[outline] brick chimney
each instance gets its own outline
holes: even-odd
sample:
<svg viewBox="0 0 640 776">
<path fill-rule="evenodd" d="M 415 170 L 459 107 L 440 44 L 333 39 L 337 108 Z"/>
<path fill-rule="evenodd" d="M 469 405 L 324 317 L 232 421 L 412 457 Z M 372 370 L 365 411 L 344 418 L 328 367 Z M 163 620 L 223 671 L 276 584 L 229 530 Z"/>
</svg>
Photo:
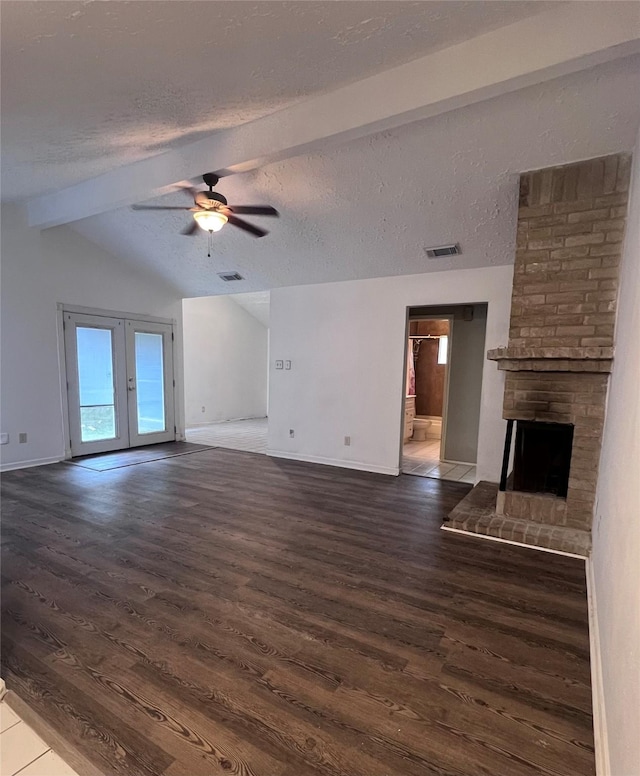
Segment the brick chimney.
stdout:
<svg viewBox="0 0 640 776">
<path fill-rule="evenodd" d="M 474 499 L 452 516 L 454 527 L 582 555 L 588 554 L 606 402 L 608 378 L 612 368 L 618 275 L 625 226 L 631 155 L 619 154 L 559 167 L 526 173 L 521 176 L 516 253 L 508 346 L 487 353 L 506 373 L 503 415 L 515 432 L 515 453 L 511 472 L 508 444 L 497 500 L 489 508 L 486 482 L 476 495 L 476 506 L 483 501 L 482 515 L 469 509 Z"/>
</svg>

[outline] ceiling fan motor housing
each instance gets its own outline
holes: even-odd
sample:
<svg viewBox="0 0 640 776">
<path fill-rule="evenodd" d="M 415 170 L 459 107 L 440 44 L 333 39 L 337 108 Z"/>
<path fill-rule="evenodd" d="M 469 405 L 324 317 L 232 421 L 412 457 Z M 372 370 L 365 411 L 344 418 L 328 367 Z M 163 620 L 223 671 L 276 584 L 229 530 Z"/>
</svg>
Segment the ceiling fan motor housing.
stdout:
<svg viewBox="0 0 640 776">
<path fill-rule="evenodd" d="M 219 176 L 213 173 L 206 173 L 202 176 L 204 184 L 211 188 L 215 187 L 219 181 Z"/>
<path fill-rule="evenodd" d="M 210 192 L 206 192 L 206 196 L 208 200 L 217 202 L 225 206 L 229 205 L 228 204 L 227 199 L 222 195 L 216 192 Z"/>
</svg>

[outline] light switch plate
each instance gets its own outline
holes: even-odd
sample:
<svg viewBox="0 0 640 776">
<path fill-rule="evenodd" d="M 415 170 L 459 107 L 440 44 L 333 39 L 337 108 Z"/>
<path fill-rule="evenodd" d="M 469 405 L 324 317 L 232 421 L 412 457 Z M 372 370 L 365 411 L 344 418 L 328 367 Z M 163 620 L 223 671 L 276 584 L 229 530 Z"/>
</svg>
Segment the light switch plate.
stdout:
<svg viewBox="0 0 640 776">
<path fill-rule="evenodd" d="M 291 366 L 292 364 L 291 360 L 286 360 L 285 363 L 285 369 L 287 370 L 291 370 Z"/>
<path fill-rule="evenodd" d="M 0 445 L 5 445 L 9 443 L 9 434 L 7 433 L 0 433 Z"/>
</svg>

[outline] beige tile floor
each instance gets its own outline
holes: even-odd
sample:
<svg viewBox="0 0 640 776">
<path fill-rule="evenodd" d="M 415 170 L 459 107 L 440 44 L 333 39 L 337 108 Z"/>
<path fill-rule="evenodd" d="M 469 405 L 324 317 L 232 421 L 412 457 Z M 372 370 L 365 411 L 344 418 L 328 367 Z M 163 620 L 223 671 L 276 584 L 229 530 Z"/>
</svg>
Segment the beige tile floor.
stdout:
<svg viewBox="0 0 640 776">
<path fill-rule="evenodd" d="M 67 765 L 9 706 L 5 701 L 1 701 L 0 706 L 0 776 L 79 776 L 76 772 Z"/>
<path fill-rule="evenodd" d="M 244 420 L 229 421 L 188 428 L 186 432 L 186 438 L 188 442 L 211 445 L 238 450 L 260 453 L 265 453 L 267 444 L 267 438 L 268 418 L 256 418 Z"/>
<path fill-rule="evenodd" d="M 406 474 L 457 481 L 475 484 L 476 466 L 471 464 L 457 464 L 440 461 L 440 439 L 428 439 L 424 441 L 410 441 L 403 446 L 402 472 Z"/>
</svg>

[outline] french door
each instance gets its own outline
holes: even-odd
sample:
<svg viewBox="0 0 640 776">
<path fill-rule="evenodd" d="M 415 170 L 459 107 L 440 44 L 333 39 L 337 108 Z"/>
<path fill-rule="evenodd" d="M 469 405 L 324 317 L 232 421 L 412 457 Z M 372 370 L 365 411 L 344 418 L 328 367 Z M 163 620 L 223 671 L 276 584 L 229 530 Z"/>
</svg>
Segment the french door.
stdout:
<svg viewBox="0 0 640 776">
<path fill-rule="evenodd" d="M 174 413 L 172 327 L 168 324 L 64 312 L 64 325 L 71 452 L 73 457 L 168 441 L 175 439 Z"/>
</svg>

